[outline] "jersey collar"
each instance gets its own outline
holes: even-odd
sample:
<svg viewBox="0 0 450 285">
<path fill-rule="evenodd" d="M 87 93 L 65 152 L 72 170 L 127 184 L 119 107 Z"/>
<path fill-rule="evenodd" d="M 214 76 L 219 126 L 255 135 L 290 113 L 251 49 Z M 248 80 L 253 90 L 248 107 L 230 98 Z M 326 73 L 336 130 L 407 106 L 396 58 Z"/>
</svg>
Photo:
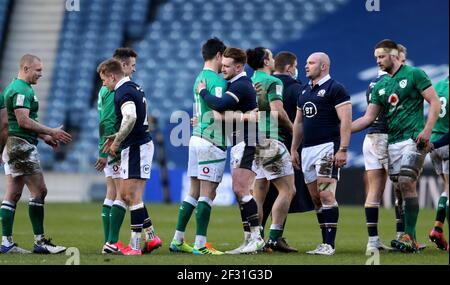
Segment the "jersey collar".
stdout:
<svg viewBox="0 0 450 285">
<path fill-rule="evenodd" d="M 125 83 L 129 81 L 131 81 L 130 77 L 126 76 L 127 77 L 122 78 L 116 85 L 114 89 L 115 90 L 116 90 L 120 87 Z"/>
<path fill-rule="evenodd" d="M 331 76 L 328 74 L 320 80 L 318 81 L 316 85 L 320 86 L 324 84 L 326 82 L 331 79 Z M 310 79 L 309 84 L 312 88 L 313 86 L 312 87 L 312 82 Z"/>
<path fill-rule="evenodd" d="M 229 82 L 232 83 L 240 78 L 244 76 L 247 76 L 246 72 L 244 71 L 242 72 L 231 79 L 230 78 Z"/>
</svg>

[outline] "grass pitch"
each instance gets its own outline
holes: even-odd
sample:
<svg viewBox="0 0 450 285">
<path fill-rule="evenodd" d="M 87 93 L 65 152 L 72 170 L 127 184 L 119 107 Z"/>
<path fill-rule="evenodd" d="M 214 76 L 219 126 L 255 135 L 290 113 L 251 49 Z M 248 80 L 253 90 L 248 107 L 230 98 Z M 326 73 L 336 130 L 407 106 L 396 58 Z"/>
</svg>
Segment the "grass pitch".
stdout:
<svg viewBox="0 0 450 285">
<path fill-rule="evenodd" d="M 68 204 L 64 203 L 48 203 L 45 210 L 45 227 L 46 235 L 53 238 L 56 244 L 77 248 L 80 253 L 80 264 L 85 265 L 132 264 L 153 265 L 297 265 L 364 265 L 369 257 L 364 254 L 367 241 L 367 232 L 363 207 L 340 207 L 340 216 L 336 242 L 336 256 L 309 256 L 305 252 L 315 248 L 321 239 L 315 212 L 289 214 L 284 236 L 292 247 L 299 249 L 299 253 L 290 254 L 274 253 L 260 253 L 253 255 L 196 256 L 187 254 L 178 254 L 170 253 L 168 248 L 174 232 L 178 213 L 178 205 L 146 204 L 157 232 L 163 241 L 163 246 L 149 255 L 134 257 L 102 255 L 103 233 L 101 221 L 101 203 Z M 424 252 L 417 254 L 389 253 L 380 253 L 380 265 L 410 265 L 414 264 L 425 265 L 449 265 L 449 256 L 447 252 L 437 250 L 432 242 L 428 242 L 428 234 L 433 224 L 435 213 L 433 209 L 420 210 L 417 231 L 417 235 L 420 242 L 428 246 Z M 229 207 L 213 207 L 210 226 L 208 232 L 208 239 L 218 250 L 228 250 L 239 246 L 243 238 L 239 213 L 236 206 Z M 26 204 L 19 204 L 16 211 L 14 230 L 14 240 L 23 248 L 32 249 L 33 237 Z M 9 264 L 46 264 L 64 265 L 69 257 L 65 255 L 2 255 L 0 257 L 0 265 Z M 393 210 L 381 209 L 380 214 L 379 235 L 387 245 L 395 235 L 395 222 Z M 121 234 L 121 240 L 126 244 L 129 240 L 129 214 L 126 215 Z M 195 237 L 195 215 L 187 228 L 186 237 L 188 242 L 193 242 Z M 447 233 L 447 224 L 444 231 Z"/>
</svg>

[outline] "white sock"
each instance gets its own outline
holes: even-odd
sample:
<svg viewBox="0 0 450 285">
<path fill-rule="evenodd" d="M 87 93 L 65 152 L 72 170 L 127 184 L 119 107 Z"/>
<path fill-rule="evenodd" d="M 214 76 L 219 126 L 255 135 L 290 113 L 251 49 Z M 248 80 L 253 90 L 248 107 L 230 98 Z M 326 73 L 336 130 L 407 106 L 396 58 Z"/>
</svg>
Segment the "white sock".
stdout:
<svg viewBox="0 0 450 285">
<path fill-rule="evenodd" d="M 34 235 L 34 237 L 35 243 L 40 242 L 44 237 L 43 233 L 42 235 Z"/>
<path fill-rule="evenodd" d="M 13 245 L 14 244 L 12 236 L 2 236 L 2 244 L 3 246 L 7 246 L 8 247 Z"/>
<path fill-rule="evenodd" d="M 142 232 L 137 232 L 131 231 L 131 234 L 130 245 L 134 250 L 138 250 L 140 249 L 141 233 Z"/>
<path fill-rule="evenodd" d="M 184 240 L 184 234 L 186 233 L 177 230 L 176 229 L 175 234 L 173 239 L 177 241 L 178 243 L 182 243 Z"/>
<path fill-rule="evenodd" d="M 195 243 L 194 247 L 198 249 L 205 247 L 206 241 L 206 236 L 196 235 L 195 242 Z"/>
<path fill-rule="evenodd" d="M 369 236 L 369 242 L 375 242 L 379 240 L 379 236 Z"/>
</svg>

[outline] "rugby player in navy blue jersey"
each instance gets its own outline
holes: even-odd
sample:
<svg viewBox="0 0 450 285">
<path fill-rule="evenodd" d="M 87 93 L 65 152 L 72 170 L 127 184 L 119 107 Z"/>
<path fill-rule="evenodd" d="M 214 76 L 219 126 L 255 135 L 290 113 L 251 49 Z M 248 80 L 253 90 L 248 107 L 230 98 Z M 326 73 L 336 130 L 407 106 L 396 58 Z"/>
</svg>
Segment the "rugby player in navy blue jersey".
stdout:
<svg viewBox="0 0 450 285">
<path fill-rule="evenodd" d="M 232 181 L 233 190 L 239 201 L 242 219 L 248 223 L 249 231 L 243 244 L 237 249 L 229 253 L 252 253 L 263 248 L 265 243 L 260 234 L 258 220 L 258 211 L 256 202 L 250 192 L 251 186 L 255 178 L 254 163 L 257 139 L 257 126 L 244 122 L 243 129 L 235 128 L 233 130 L 231 156 Z M 237 48 L 228 48 L 223 52 L 222 65 L 222 72 L 224 75 L 224 79 L 228 80 L 227 92 L 220 98 L 212 95 L 207 91 L 205 82 L 200 82 L 197 86 L 197 91 L 210 108 L 221 113 L 227 111 L 232 111 L 244 113 L 250 112 L 257 108 L 256 93 L 251 80 L 246 74 L 244 69 L 247 59 L 245 51 Z"/>
<path fill-rule="evenodd" d="M 318 52 L 310 55 L 307 60 L 305 68 L 306 74 L 310 81 L 300 96 L 298 102 L 298 107 L 293 129 L 293 140 L 291 148 L 291 153 L 294 166 L 300 168 L 300 159 L 297 150 L 301 143 L 303 143 L 301 166 L 308 189 L 316 206 L 319 202 L 322 208 L 319 223 L 325 225 L 322 229 L 322 243 L 314 250 L 308 252 L 309 254 L 328 255 L 335 255 L 335 240 L 339 215 L 338 204 L 335 198 L 335 192 L 339 175 L 339 168 L 344 166 L 347 161 L 347 151 L 350 139 L 352 113 L 350 96 L 342 85 L 330 77 L 329 73 L 330 67 L 330 58 L 324 53 Z"/>
<path fill-rule="evenodd" d="M 103 147 L 103 152 L 115 156 L 118 149 L 122 149 L 121 154 L 121 177 L 123 180 L 120 190 L 122 198 L 129 208 L 131 215 L 131 234 L 130 245 L 121 249 L 120 252 L 124 255 L 141 255 L 142 253 L 140 246 L 141 234 L 143 225 L 145 218 L 145 210 L 142 198 L 145 187 L 146 181 L 150 176 L 154 148 L 152 140 L 148 130 L 147 109 L 147 104 L 143 90 L 135 83 L 125 76 L 121 63 L 113 58 L 99 64 L 98 71 L 105 87 L 106 86 L 110 91 L 115 91 L 114 103 L 117 120 L 120 127 L 117 133 L 108 137 Z"/>
</svg>

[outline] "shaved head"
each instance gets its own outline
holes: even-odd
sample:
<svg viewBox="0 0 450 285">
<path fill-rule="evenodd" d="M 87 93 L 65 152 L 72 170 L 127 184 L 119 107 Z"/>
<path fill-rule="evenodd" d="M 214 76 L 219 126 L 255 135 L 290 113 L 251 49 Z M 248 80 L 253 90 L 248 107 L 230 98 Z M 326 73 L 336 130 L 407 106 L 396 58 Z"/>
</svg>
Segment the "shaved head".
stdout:
<svg viewBox="0 0 450 285">
<path fill-rule="evenodd" d="M 330 66 L 330 59 L 328 55 L 326 53 L 322 52 L 317 52 L 313 53 L 308 57 L 307 62 L 305 67 L 306 73 L 307 78 L 311 80 L 312 81 L 317 81 L 319 80 L 328 74 L 329 74 Z"/>
<path fill-rule="evenodd" d="M 39 61 L 40 63 L 41 59 L 40 58 L 34 55 L 28 54 L 24 54 L 26 55 L 23 55 L 20 61 L 20 69 L 22 69 L 26 66 L 28 67 L 32 65 L 35 61 Z"/>
<path fill-rule="evenodd" d="M 315 56 L 321 64 L 326 64 L 329 68 L 331 63 L 329 56 L 326 53 L 322 52 L 316 52 L 312 54 L 311 55 L 311 56 Z"/>
<path fill-rule="evenodd" d="M 43 65 L 41 59 L 34 55 L 28 54 L 24 54 L 20 60 L 20 66 L 19 71 L 18 78 L 21 79 L 30 84 L 36 84 L 40 77 L 42 77 Z"/>
</svg>

